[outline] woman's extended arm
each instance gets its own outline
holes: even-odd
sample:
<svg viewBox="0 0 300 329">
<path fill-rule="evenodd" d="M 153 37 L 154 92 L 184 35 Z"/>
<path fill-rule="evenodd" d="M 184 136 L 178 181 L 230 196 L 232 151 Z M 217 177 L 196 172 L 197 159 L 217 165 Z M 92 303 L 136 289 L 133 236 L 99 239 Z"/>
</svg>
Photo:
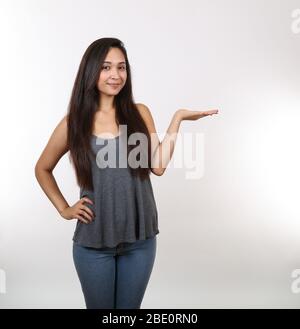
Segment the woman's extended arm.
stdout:
<svg viewBox="0 0 300 329">
<path fill-rule="evenodd" d="M 150 111 L 146 105 L 140 103 L 136 104 L 148 128 L 151 138 L 151 148 L 152 160 L 151 171 L 155 174 L 159 176 L 163 175 L 173 154 L 180 125 L 181 121 L 186 120 L 197 120 L 200 118 L 210 115 L 217 114 L 219 110 L 199 111 L 193 111 L 184 109 L 180 109 L 175 112 L 173 116 L 170 124 L 165 135 L 164 139 L 160 142 L 156 132 L 155 124 Z"/>
<path fill-rule="evenodd" d="M 52 172 L 60 158 L 68 151 L 67 140 L 67 120 L 66 115 L 59 123 L 54 130 L 47 144 L 37 162 L 35 166 L 35 176 L 43 191 L 63 218 L 68 219 L 79 218 L 82 222 L 87 223 L 89 222 L 80 215 L 83 215 L 90 220 L 93 218 L 89 215 L 93 215 L 92 211 L 87 207 L 83 205 L 83 202 L 93 203 L 87 198 L 83 198 L 78 202 L 74 206 L 70 207 L 62 194 L 52 173 Z M 86 214 L 87 211 L 90 214 Z"/>
</svg>

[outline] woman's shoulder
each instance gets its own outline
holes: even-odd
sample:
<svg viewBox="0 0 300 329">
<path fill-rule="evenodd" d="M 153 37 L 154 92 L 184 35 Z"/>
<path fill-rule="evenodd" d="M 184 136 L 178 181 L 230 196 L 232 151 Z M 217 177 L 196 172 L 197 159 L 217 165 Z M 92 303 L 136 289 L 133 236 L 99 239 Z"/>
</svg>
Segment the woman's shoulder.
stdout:
<svg viewBox="0 0 300 329">
<path fill-rule="evenodd" d="M 135 104 L 139 111 L 140 109 L 140 111 L 148 109 L 149 111 L 149 108 L 143 103 L 135 103 Z"/>
<path fill-rule="evenodd" d="M 151 112 L 148 106 L 143 103 L 135 103 L 136 106 L 138 110 L 144 119 L 147 118 L 149 118 L 151 116 Z"/>
</svg>

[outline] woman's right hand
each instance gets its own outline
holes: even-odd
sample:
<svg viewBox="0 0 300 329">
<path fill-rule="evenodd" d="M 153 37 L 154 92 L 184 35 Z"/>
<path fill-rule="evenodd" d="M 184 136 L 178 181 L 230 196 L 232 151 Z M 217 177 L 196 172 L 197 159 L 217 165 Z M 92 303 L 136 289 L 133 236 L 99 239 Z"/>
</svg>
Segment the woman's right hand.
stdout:
<svg viewBox="0 0 300 329">
<path fill-rule="evenodd" d="M 65 208 L 60 214 L 62 217 L 68 220 L 77 219 L 86 224 L 91 223 L 94 219 L 94 215 L 91 209 L 84 205 L 84 201 L 85 202 L 92 204 L 94 203 L 89 199 L 87 197 L 83 197 L 77 202 L 72 206 L 70 207 Z"/>
</svg>

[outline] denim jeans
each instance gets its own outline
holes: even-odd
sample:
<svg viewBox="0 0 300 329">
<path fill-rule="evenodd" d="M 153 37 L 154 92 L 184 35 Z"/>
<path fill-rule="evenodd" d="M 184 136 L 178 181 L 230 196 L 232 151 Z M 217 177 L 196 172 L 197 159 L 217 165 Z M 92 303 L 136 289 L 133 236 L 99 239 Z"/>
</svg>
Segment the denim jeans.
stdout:
<svg viewBox="0 0 300 329">
<path fill-rule="evenodd" d="M 121 243 L 117 246 L 112 248 L 107 247 L 103 248 L 97 248 L 85 247 L 73 242 L 73 257 L 74 263 L 80 282 L 85 301 L 86 308 L 91 309 L 139 309 L 153 268 L 156 252 L 156 236 L 143 240 L 138 240 L 132 243 L 127 242 Z"/>
</svg>

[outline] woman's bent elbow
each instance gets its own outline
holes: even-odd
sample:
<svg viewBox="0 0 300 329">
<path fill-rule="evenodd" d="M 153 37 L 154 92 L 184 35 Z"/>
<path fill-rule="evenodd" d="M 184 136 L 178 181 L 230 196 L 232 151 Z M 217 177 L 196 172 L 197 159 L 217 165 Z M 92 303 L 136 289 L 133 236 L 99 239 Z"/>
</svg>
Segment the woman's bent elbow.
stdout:
<svg viewBox="0 0 300 329">
<path fill-rule="evenodd" d="M 166 169 L 152 168 L 151 169 L 152 173 L 153 173 L 157 176 L 162 176 L 165 170 Z"/>
</svg>

